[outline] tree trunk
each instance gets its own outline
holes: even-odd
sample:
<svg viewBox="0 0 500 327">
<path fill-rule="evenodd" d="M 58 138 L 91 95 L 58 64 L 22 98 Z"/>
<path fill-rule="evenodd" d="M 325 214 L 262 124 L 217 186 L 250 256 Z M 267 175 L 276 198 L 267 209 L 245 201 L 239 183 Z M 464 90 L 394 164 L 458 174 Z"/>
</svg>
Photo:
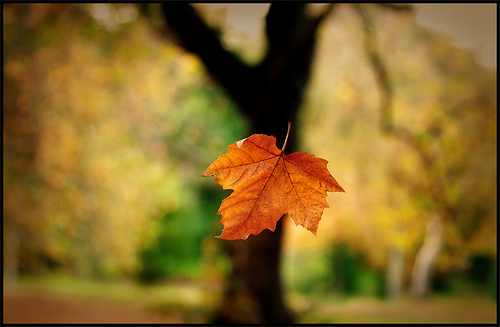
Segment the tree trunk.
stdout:
<svg viewBox="0 0 500 327">
<path fill-rule="evenodd" d="M 387 267 L 386 292 L 386 299 L 390 301 L 394 301 L 399 299 L 401 292 L 402 279 L 403 275 L 404 252 L 396 247 L 390 247 L 389 252 Z"/>
<path fill-rule="evenodd" d="M 433 273 L 435 261 L 440 249 L 442 241 L 442 223 L 438 214 L 434 213 L 431 213 L 428 218 L 424 243 L 417 254 L 415 262 L 413 267 L 411 279 L 411 294 L 414 299 L 423 299 L 428 295 Z"/>
<path fill-rule="evenodd" d="M 175 31 L 182 46 L 198 55 L 211 75 L 222 85 L 248 118 L 251 124 L 251 134 L 258 133 L 276 136 L 278 149 L 284 143 L 288 121 L 294 121 L 299 108 L 309 77 L 315 43 L 315 36 L 318 25 L 334 7 L 330 6 L 323 14 L 313 18 L 306 15 L 305 3 L 271 4 L 266 19 L 266 31 L 268 42 L 268 51 L 263 61 L 257 66 L 249 66 L 240 61 L 237 56 L 224 49 L 218 36 L 198 15 L 188 3 L 165 4 L 161 7 L 169 27 Z M 291 316 L 284 302 L 279 268 L 283 233 L 281 219 L 274 233 L 267 229 L 256 236 L 251 235 L 247 240 L 239 240 L 226 243 L 233 262 L 233 269 L 228 281 L 223 302 L 214 321 L 218 323 L 273 323 L 288 324 L 292 322 Z M 287 145 L 287 152 L 296 151 L 296 133 L 291 130 Z"/>
<path fill-rule="evenodd" d="M 293 322 L 292 316 L 284 301 L 280 270 L 281 250 L 283 234 L 283 221 L 287 218 L 285 214 L 278 222 L 274 233 L 267 229 L 255 236 L 251 235 L 245 240 L 228 241 L 227 245 L 232 261 L 232 270 L 228 279 L 223 301 L 213 322 L 218 323 L 254 323 L 289 324 Z M 280 128 L 273 131 L 269 126 L 255 122 L 252 131 L 277 136 L 277 147 L 281 147 L 286 136 L 286 125 L 284 120 Z M 292 153 L 296 147 L 296 133 L 290 133 L 287 143 L 287 149 Z M 269 120 L 262 120 L 267 124 Z"/>
<path fill-rule="evenodd" d="M 275 232 L 266 229 L 257 236 L 252 235 L 246 240 L 231 241 L 228 245 L 233 264 L 233 270 L 228 279 L 223 302 L 220 306 L 217 314 L 213 321 L 215 323 L 255 323 L 288 324 L 292 322 L 292 317 L 284 301 L 279 268 L 279 264 L 283 232 L 283 219 L 278 222 Z"/>
</svg>

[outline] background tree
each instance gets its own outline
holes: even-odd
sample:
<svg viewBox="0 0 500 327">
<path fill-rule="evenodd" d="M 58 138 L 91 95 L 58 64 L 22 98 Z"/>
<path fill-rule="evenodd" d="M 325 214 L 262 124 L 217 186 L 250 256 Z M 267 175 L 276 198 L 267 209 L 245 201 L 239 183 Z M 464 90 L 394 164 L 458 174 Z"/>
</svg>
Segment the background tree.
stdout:
<svg viewBox="0 0 500 327">
<path fill-rule="evenodd" d="M 465 272 L 478 253 L 486 253 L 494 263 L 496 235 L 486 232 L 485 226 L 496 227 L 495 199 L 496 125 L 496 105 L 495 70 L 479 64 L 473 53 L 453 46 L 448 37 L 434 33 L 417 24 L 414 11 L 375 5 L 352 6 L 346 4 L 339 9 L 343 15 L 333 15 L 329 28 L 346 30 L 337 34 L 326 33 L 318 53 L 318 65 L 322 68 L 313 80 L 314 98 L 326 98 L 319 108 L 310 108 L 305 115 L 304 146 L 312 152 L 334 160 L 331 148 L 343 155 L 339 170 L 345 172 L 345 184 L 350 196 L 331 213 L 326 209 L 323 227 L 331 223 L 329 236 L 333 245 L 345 243 L 370 266 L 396 277 L 387 277 L 387 285 L 392 283 L 396 294 L 408 287 L 415 290 L 418 279 L 420 292 L 413 292 L 416 297 L 426 297 L 436 280 L 431 275 L 440 276 L 439 283 L 449 283 L 445 277 L 452 272 Z M 437 218 L 440 222 L 431 225 L 437 240 L 426 246 L 427 221 Z M 348 56 L 353 61 L 341 67 L 330 64 Z M 426 260 L 417 259 L 419 251 L 427 253 Z M 324 110 L 325 106 L 338 108 L 334 114 Z"/>
<path fill-rule="evenodd" d="M 416 130 L 402 122 L 397 123 L 394 117 L 393 95 L 395 86 L 386 67 L 385 59 L 378 53 L 375 30 L 373 22 L 374 17 L 370 13 L 370 8 L 355 5 L 356 9 L 362 18 L 365 35 L 365 49 L 376 76 L 381 91 L 380 100 L 380 122 L 382 132 L 395 138 L 415 153 L 424 172 L 422 181 L 408 188 L 413 197 L 425 196 L 428 202 L 423 205 L 426 214 L 426 223 L 424 240 L 416 256 L 412 271 L 411 282 L 411 293 L 414 298 L 422 298 L 426 296 L 429 292 L 437 258 L 443 246 L 445 223 L 460 224 L 460 210 L 457 202 L 451 199 L 447 190 L 453 188 L 459 177 L 456 172 L 476 168 L 477 163 L 471 162 L 465 158 L 459 161 L 449 160 L 443 160 L 443 154 L 447 155 L 449 150 L 446 144 L 451 140 L 455 141 L 456 135 L 448 129 L 449 119 L 428 118 L 420 130 Z M 440 112 L 444 115 L 453 115 L 469 106 L 469 121 L 478 123 L 483 126 L 485 134 L 473 136 L 474 140 L 488 139 L 494 128 L 484 119 L 492 106 L 490 89 L 485 90 L 475 90 L 462 97 L 449 98 L 451 104 L 444 104 Z M 487 143 L 486 147 L 477 145 L 474 149 L 476 153 L 482 153 L 482 165 L 486 167 L 491 166 L 494 152 L 493 143 Z M 398 182 L 405 180 L 410 176 L 400 175 L 401 171 L 395 170 L 390 175 Z M 490 210 L 483 210 L 481 220 L 488 220 L 493 217 Z M 468 126 L 461 126 L 461 130 L 467 133 Z M 438 58 L 434 64 L 442 65 Z M 453 74 L 449 74 L 446 78 L 454 78 Z M 398 260 L 398 256 L 392 256 L 393 260 Z M 491 195 L 484 195 L 491 199 Z"/>
<path fill-rule="evenodd" d="M 151 84 L 139 82 L 145 75 L 146 66 L 139 64 L 141 55 L 135 56 L 133 51 L 140 51 L 153 62 L 160 64 L 159 57 L 154 55 L 155 42 L 138 44 L 144 41 L 141 37 L 129 39 L 123 30 L 113 37 L 102 30 L 90 28 L 95 23 L 84 6 L 52 5 L 5 5 L 5 45 L 4 104 L 4 233 L 12 246 L 6 246 L 9 256 L 16 259 L 7 261 L 11 274 L 16 275 L 16 271 L 29 272 L 58 268 L 81 275 L 117 276 L 122 273 L 133 274 L 139 263 L 135 254 L 153 234 L 148 226 L 153 217 L 171 211 L 176 201 L 171 190 L 179 187 L 179 181 L 168 170 L 176 170 L 173 165 L 163 163 L 168 156 L 165 145 L 160 142 L 164 135 L 161 129 L 146 131 L 139 126 L 166 120 L 157 116 L 159 107 L 150 105 L 147 114 L 142 109 L 144 99 L 128 87 L 126 81 L 135 80 L 145 89 L 151 88 Z M 158 101 L 168 104 L 168 94 L 150 95 L 150 103 Z M 139 23 L 136 31 L 147 39 L 147 26 Z M 147 199 L 141 198 L 146 190 L 153 191 Z M 118 97 L 122 92 L 129 93 L 128 97 Z M 57 34 L 60 29 L 66 31 L 62 37 Z M 113 90 L 108 90 L 107 85 L 115 85 Z M 84 27 L 90 32 L 82 36 Z M 128 10 L 127 5 L 117 8 Z M 106 51 L 111 46 L 115 51 Z M 172 86 L 168 92 L 176 91 Z"/>
<path fill-rule="evenodd" d="M 192 275 L 203 255 L 199 245 L 213 224 L 217 228 L 215 209 L 211 226 L 203 208 L 199 207 L 198 177 L 207 162 L 197 162 L 194 153 L 210 158 L 216 156 L 222 147 L 238 136 L 243 123 L 223 93 L 208 83 L 197 59 L 151 32 L 151 23 L 138 13 L 135 4 L 4 4 L 4 101 L 3 105 L 4 157 L 4 260 L 7 280 L 15 282 L 18 275 L 34 274 L 55 271 L 86 277 L 140 276 L 142 280 L 151 276 Z M 160 235 L 175 245 L 164 250 L 160 258 L 151 255 Z M 179 216 L 186 206 L 190 208 L 190 220 L 196 228 L 185 229 Z M 233 123 L 226 129 L 211 130 L 208 126 L 222 124 L 229 116 Z M 203 119 L 192 118 L 203 116 L 206 110 L 214 106 L 219 109 Z"/>
</svg>

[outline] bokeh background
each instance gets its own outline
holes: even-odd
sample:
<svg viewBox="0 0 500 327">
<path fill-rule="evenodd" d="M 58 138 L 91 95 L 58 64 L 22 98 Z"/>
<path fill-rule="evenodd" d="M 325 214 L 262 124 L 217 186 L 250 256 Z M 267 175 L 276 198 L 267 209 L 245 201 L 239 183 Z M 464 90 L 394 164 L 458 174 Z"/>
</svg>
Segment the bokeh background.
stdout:
<svg viewBox="0 0 500 327">
<path fill-rule="evenodd" d="M 208 74 L 198 58 L 177 45 L 160 15 L 145 15 L 141 6 L 128 4 L 3 4 L 3 220 L 4 322 L 209 322 L 232 264 L 221 240 L 213 238 L 223 230 L 216 213 L 222 199 L 231 193 L 223 190 L 211 179 L 198 177 L 231 143 L 248 136 L 248 124 L 228 95 Z M 282 265 L 286 301 L 300 322 L 497 322 L 497 153 L 496 4 L 414 6 L 410 11 L 390 10 L 374 5 L 364 7 L 369 16 L 360 16 L 352 5 L 338 5 L 320 28 L 312 75 L 299 118 L 291 128 L 299 137 L 300 149 L 329 160 L 328 168 L 347 193 L 331 193 L 316 236 L 287 219 Z M 268 5 L 198 5 L 194 7 L 221 33 L 223 44 L 249 63 L 257 63 L 265 52 L 264 19 Z M 392 84 L 393 123 L 402 133 L 386 133 L 381 127 L 380 103 L 384 96 L 365 43 L 367 21 Z M 431 268 L 424 295 L 414 293 L 425 262 Z M 312 12 L 322 5 L 311 5 Z"/>
</svg>

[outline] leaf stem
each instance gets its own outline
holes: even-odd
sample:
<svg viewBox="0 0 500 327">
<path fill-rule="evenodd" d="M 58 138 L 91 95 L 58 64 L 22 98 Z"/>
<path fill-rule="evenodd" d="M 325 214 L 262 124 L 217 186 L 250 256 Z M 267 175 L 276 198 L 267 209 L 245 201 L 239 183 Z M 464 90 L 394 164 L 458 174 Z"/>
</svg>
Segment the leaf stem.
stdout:
<svg viewBox="0 0 500 327">
<path fill-rule="evenodd" d="M 283 152 L 286 146 L 290 130 L 292 122 L 290 120 L 288 123 L 288 127 L 286 136 L 282 149 Z"/>
</svg>

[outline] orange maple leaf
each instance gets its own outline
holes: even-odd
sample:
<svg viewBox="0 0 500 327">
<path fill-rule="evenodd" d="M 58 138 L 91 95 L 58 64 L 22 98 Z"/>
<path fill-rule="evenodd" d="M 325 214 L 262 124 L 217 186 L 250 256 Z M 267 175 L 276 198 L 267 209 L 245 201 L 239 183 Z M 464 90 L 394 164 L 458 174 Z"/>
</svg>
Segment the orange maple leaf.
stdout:
<svg viewBox="0 0 500 327">
<path fill-rule="evenodd" d="M 233 193 L 223 201 L 217 213 L 222 215 L 221 223 L 224 228 L 219 238 L 230 240 L 239 239 L 245 239 L 251 234 L 257 235 L 266 228 L 274 231 L 278 221 L 283 215 L 289 213 L 296 225 L 301 225 L 316 235 L 317 229 L 324 209 L 329 207 L 326 199 L 327 192 L 345 192 L 328 170 L 327 161 L 307 153 L 300 153 L 284 154 L 285 143 L 280 151 L 276 146 L 276 137 L 259 134 L 255 134 L 228 146 L 228 153 L 220 156 L 216 161 L 211 164 L 201 176 L 214 176 L 216 181 L 225 189 L 234 189 Z"/>
</svg>

